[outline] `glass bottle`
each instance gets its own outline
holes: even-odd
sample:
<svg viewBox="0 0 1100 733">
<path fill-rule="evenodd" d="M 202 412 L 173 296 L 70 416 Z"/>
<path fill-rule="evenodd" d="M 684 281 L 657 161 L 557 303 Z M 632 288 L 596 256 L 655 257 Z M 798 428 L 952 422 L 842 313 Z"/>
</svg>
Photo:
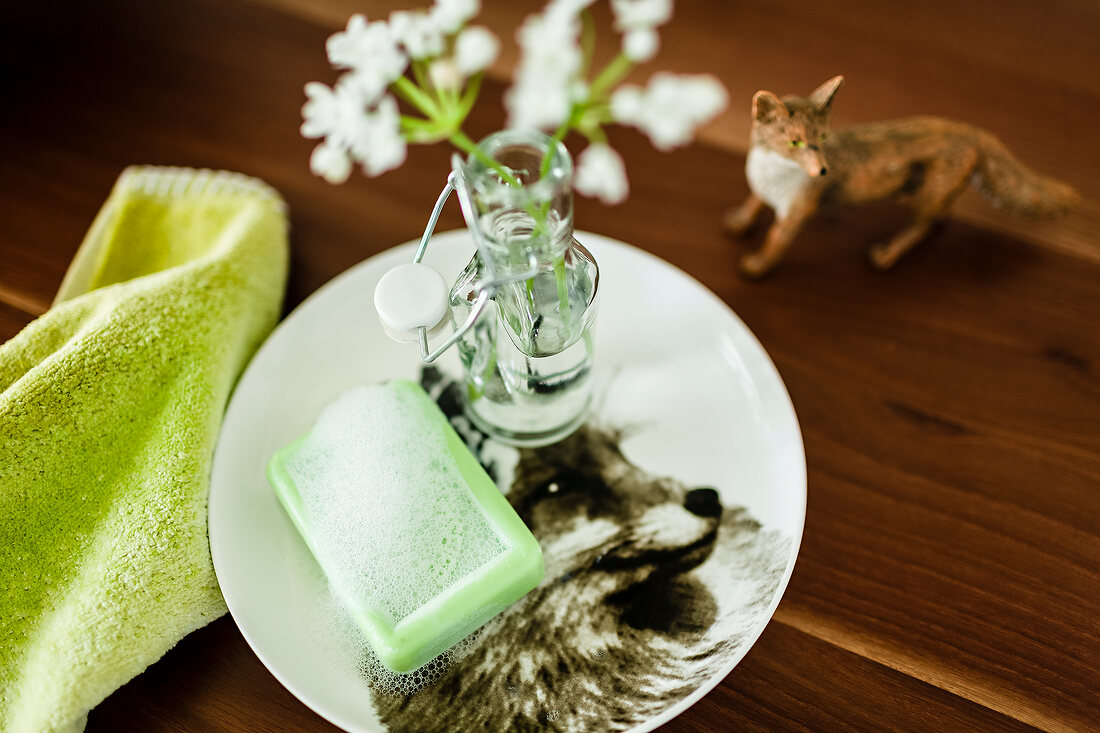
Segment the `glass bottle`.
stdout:
<svg viewBox="0 0 1100 733">
<path fill-rule="evenodd" d="M 498 279 L 532 271 L 532 264 L 538 263 L 534 276 L 502 285 L 492 297 L 485 312 L 458 345 L 467 387 L 466 414 L 479 429 L 505 442 L 525 446 L 545 445 L 565 437 L 585 420 L 592 398 L 593 326 L 597 308 L 599 273 L 595 259 L 573 236 L 572 159 L 563 144 L 540 132 L 511 130 L 495 133 L 484 139 L 466 161 L 465 172 L 474 206 L 474 220 L 483 234 Z M 477 253 L 455 281 L 449 297 L 454 324 L 463 323 L 477 299 L 487 268 Z"/>
</svg>

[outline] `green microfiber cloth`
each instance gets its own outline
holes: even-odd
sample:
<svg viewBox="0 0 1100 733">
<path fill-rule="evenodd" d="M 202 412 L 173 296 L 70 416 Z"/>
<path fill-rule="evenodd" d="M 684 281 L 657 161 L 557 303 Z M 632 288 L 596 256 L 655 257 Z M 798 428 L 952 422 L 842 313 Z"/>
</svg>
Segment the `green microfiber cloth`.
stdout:
<svg viewBox="0 0 1100 733">
<path fill-rule="evenodd" d="M 181 638 L 226 611 L 211 563 L 207 533 L 207 500 L 212 456 L 227 397 L 246 363 L 279 319 L 288 258 L 285 207 L 278 193 L 261 182 L 237 174 L 147 167 L 125 170 L 82 244 L 52 309 L 0 347 L 0 724 L 0 730 L 12 733 L 82 729 L 89 710 L 164 654 Z"/>
</svg>

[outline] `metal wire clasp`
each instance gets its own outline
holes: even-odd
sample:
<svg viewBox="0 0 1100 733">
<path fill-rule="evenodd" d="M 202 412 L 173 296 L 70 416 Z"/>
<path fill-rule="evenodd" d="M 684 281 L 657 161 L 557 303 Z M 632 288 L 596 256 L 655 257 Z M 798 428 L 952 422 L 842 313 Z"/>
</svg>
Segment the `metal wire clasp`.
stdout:
<svg viewBox="0 0 1100 733">
<path fill-rule="evenodd" d="M 469 190 L 462 159 L 457 153 L 452 158 L 452 170 L 441 193 L 437 199 L 420 242 L 413 259 L 413 263 L 420 263 L 424 257 L 427 246 L 434 232 L 439 216 L 451 193 L 455 191 L 465 221 L 483 265 L 485 276 L 475 286 L 478 296 L 472 309 L 462 325 L 456 328 L 450 336 L 433 351 L 429 351 L 428 340 L 428 328 L 423 326 L 418 327 L 418 336 L 421 358 L 426 363 L 431 363 L 468 333 L 485 310 L 489 301 L 500 287 L 509 283 L 528 280 L 538 275 L 538 260 L 532 248 L 528 250 L 529 269 L 523 272 L 502 277 L 497 276 L 495 263 L 477 219 L 473 200 Z"/>
</svg>

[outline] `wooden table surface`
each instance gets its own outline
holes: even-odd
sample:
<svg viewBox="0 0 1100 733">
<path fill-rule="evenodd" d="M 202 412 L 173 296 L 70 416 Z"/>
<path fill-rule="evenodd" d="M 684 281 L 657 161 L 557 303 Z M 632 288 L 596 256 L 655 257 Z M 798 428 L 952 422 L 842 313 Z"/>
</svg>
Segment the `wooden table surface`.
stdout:
<svg viewBox="0 0 1100 733">
<path fill-rule="evenodd" d="M 732 106 L 691 148 L 663 155 L 632 131 L 615 131 L 611 140 L 626 158 L 633 194 L 621 207 L 578 201 L 577 225 L 631 242 L 690 272 L 729 304 L 758 336 L 786 381 L 803 429 L 809 472 L 809 506 L 801 553 L 786 596 L 759 641 L 722 685 L 665 728 L 670 731 L 892 729 L 1095 729 L 1100 727 L 1100 541 L 1100 73 L 1100 6 L 1077 0 L 890 3 L 737 0 L 683 3 L 664 35 L 663 67 L 719 73 L 731 92 Z M 0 341 L 46 310 L 81 237 L 124 165 L 150 163 L 227 168 L 262 177 L 283 192 L 291 208 L 293 253 L 288 309 L 343 269 L 418 234 L 447 169 L 445 148 L 413 148 L 403 169 L 333 188 L 308 174 L 309 143 L 297 135 L 304 82 L 335 78 L 324 60 L 323 41 L 356 8 L 376 16 L 390 7 L 380 0 L 124 0 L 105 3 L 18 3 L 0 24 L 0 223 Z M 722 212 L 747 193 L 743 172 L 750 95 L 758 88 L 803 93 L 837 72 L 848 78 L 835 103 L 836 124 L 922 113 L 956 116 L 992 130 L 1027 163 L 1078 186 L 1084 203 L 1063 221 L 1038 223 L 1009 218 L 968 192 L 949 222 L 887 275 L 866 267 L 863 248 L 905 221 L 899 209 L 880 205 L 813 221 L 773 277 L 753 285 L 737 276 L 737 256 L 762 241 L 759 229 L 745 242 L 728 241 L 719 228 Z M 91 713 L 88 731 L 318 731 L 334 729 L 278 685 L 226 616 L 189 637 Z M 471 130 L 483 134 L 501 125 L 499 98 L 511 59 L 507 54 L 494 69 Z M 505 37 L 532 4 L 487 0 L 482 18 Z M 443 227 L 460 224 L 452 210 Z"/>
</svg>

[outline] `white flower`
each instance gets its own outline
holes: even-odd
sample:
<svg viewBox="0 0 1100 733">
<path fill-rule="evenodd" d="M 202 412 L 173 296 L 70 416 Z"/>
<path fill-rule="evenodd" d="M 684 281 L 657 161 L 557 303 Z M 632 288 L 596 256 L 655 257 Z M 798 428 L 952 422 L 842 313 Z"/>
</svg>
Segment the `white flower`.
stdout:
<svg viewBox="0 0 1100 733">
<path fill-rule="evenodd" d="M 307 138 L 316 138 L 325 137 L 327 142 L 336 147 L 349 148 L 358 122 L 367 107 L 359 89 L 339 81 L 333 90 L 319 82 L 306 83 L 305 92 L 308 98 L 302 109 L 304 121 L 301 127 L 301 134 Z"/>
<path fill-rule="evenodd" d="M 708 75 L 678 75 L 662 72 L 653 76 L 645 90 L 633 85 L 623 85 L 611 97 L 612 116 L 619 122 L 637 127 L 648 135 L 656 148 L 666 150 L 690 143 L 696 128 L 716 115 L 724 108 L 728 100 L 727 92 L 715 78 Z"/>
<path fill-rule="evenodd" d="M 310 158 L 310 169 L 314 174 L 323 178 L 331 184 L 339 184 L 345 182 L 349 177 L 352 163 L 346 151 L 342 148 L 332 145 L 327 142 L 321 142 L 314 150 Z"/>
<path fill-rule="evenodd" d="M 439 56 L 444 51 L 444 34 L 434 18 L 426 13 L 415 11 L 394 11 L 389 17 L 389 26 L 394 36 L 401 44 L 412 59 L 417 60 Z"/>
<path fill-rule="evenodd" d="M 467 78 L 486 69 L 494 62 L 499 52 L 500 44 L 495 35 L 485 27 L 474 26 L 462 30 L 455 40 L 453 48 L 453 57 L 439 58 L 432 62 L 429 68 L 429 77 L 433 86 L 438 89 L 460 90 Z"/>
<path fill-rule="evenodd" d="M 365 16 L 361 14 L 354 14 L 348 18 L 346 30 L 335 33 L 326 40 L 326 49 L 329 61 L 336 68 L 350 68 L 359 64 L 362 60 L 362 55 L 359 51 L 368 27 L 368 22 Z"/>
<path fill-rule="evenodd" d="M 305 85 L 304 90 L 308 98 L 302 109 L 303 122 L 300 131 L 303 136 L 310 139 L 324 137 L 338 125 L 338 117 L 336 97 L 333 90 L 320 82 L 310 82 Z"/>
<path fill-rule="evenodd" d="M 618 122 L 629 125 L 637 125 L 643 120 L 645 107 L 645 99 L 644 90 L 635 84 L 621 85 L 612 95 L 610 102 L 612 117 Z"/>
<path fill-rule="evenodd" d="M 669 21 L 672 15 L 673 5 L 672 0 L 611 0 L 617 29 L 624 31 L 640 29 L 652 29 Z"/>
<path fill-rule="evenodd" d="M 440 58 L 432 62 L 428 70 L 428 75 L 433 87 L 440 90 L 446 90 L 457 91 L 461 89 L 466 76 L 459 68 L 454 58 Z"/>
<path fill-rule="evenodd" d="M 311 170 L 331 183 L 342 183 L 349 176 L 352 159 L 362 162 L 367 175 L 375 176 L 403 164 L 406 153 L 406 143 L 400 128 L 400 114 L 395 99 L 389 95 L 382 97 L 375 108 L 369 111 L 357 89 L 341 80 L 333 90 L 316 81 L 306 85 L 308 100 L 303 108 L 302 135 L 308 138 L 325 137 L 324 142 L 316 147 L 311 156 L 310 163 Z"/>
<path fill-rule="evenodd" d="M 363 14 L 350 16 L 346 30 L 335 34 L 328 39 L 326 46 L 330 62 L 336 68 L 345 68 L 354 70 L 358 86 L 371 103 L 385 88 L 403 73 L 409 60 L 398 46 L 395 38 L 388 25 L 380 20 L 369 24 Z"/>
<path fill-rule="evenodd" d="M 547 5 L 545 9 L 546 14 L 550 19 L 559 18 L 577 17 L 581 12 L 593 4 L 595 0 L 552 0 Z"/>
<path fill-rule="evenodd" d="M 362 117 L 357 136 L 351 148 L 353 157 L 362 162 L 365 173 L 372 178 L 400 166 L 406 158 L 407 146 L 400 128 L 400 113 L 395 99 L 387 94 L 381 101 L 373 112 Z"/>
<path fill-rule="evenodd" d="M 445 34 L 453 34 L 480 12 L 480 0 L 436 0 L 429 13 L 436 27 Z"/>
<path fill-rule="evenodd" d="M 579 41 L 581 25 L 577 14 L 590 2 L 586 0 L 553 0 L 542 13 L 529 15 L 517 32 L 517 40 L 522 50 L 520 62 L 517 66 L 513 85 L 505 95 L 505 103 L 509 113 L 508 124 L 514 128 L 537 128 L 546 129 L 559 126 L 568 118 L 574 103 L 581 100 L 575 95 L 584 86 L 576 84 L 584 60 Z"/>
<path fill-rule="evenodd" d="M 393 80 L 388 80 L 376 74 L 368 72 L 353 70 L 346 73 L 339 78 L 337 88 L 345 88 L 357 94 L 362 108 L 370 107 L 376 103 L 383 95 Z"/>
<path fill-rule="evenodd" d="M 574 182 L 575 190 L 584 195 L 598 198 L 604 203 L 610 205 L 618 204 L 625 200 L 629 192 L 624 163 L 620 155 L 607 144 L 595 143 L 588 147 L 578 156 Z"/>
<path fill-rule="evenodd" d="M 656 27 L 668 22 L 672 13 L 672 0 L 612 0 L 616 28 L 624 33 L 623 40 L 623 53 L 631 60 L 637 63 L 651 60 L 657 53 L 659 42 Z"/>
<path fill-rule="evenodd" d="M 623 53 L 631 60 L 637 63 L 649 61 L 656 55 L 659 45 L 659 40 L 657 32 L 650 28 L 638 28 L 627 31 L 623 37 Z"/>
<path fill-rule="evenodd" d="M 458 35 L 454 45 L 454 57 L 457 68 L 466 76 L 470 76 L 487 68 L 495 61 L 500 49 L 500 42 L 494 34 L 483 26 L 473 26 L 465 29 Z"/>
<path fill-rule="evenodd" d="M 560 10 L 567 6 L 552 4 L 543 13 L 529 15 L 517 31 L 517 41 L 523 52 L 517 75 L 548 75 L 556 77 L 568 76 L 578 72 L 584 58 L 578 41 L 581 27 L 577 14 Z"/>
<path fill-rule="evenodd" d="M 508 127 L 524 129 L 546 129 L 559 126 L 567 119 L 571 111 L 573 99 L 568 86 L 554 83 L 557 80 L 540 80 L 536 77 L 532 77 L 523 83 L 518 82 L 505 94 L 505 103 L 509 110 Z"/>
</svg>

